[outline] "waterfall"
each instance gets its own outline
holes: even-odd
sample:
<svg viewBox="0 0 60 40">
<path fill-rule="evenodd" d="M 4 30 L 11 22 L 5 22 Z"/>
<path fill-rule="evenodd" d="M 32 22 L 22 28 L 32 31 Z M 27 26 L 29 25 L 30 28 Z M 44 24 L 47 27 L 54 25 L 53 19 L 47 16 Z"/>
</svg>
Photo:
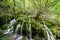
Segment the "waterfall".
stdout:
<svg viewBox="0 0 60 40">
<path fill-rule="evenodd" d="M 22 35 L 22 32 L 23 22 L 20 29 L 20 35 Z"/>
<path fill-rule="evenodd" d="M 16 21 L 14 18 L 13 20 L 11 20 L 9 24 L 5 24 L 8 26 L 7 30 L 5 30 L 3 34 L 8 34 L 13 32 L 13 26 Z M 46 30 L 47 36 L 48 37 L 47 40 L 55 40 L 55 39 L 52 32 L 50 30 L 46 25 L 43 19 L 43 24 L 45 25 L 43 25 Z M 22 29 L 24 22 L 21 24 L 19 23 L 16 28 L 17 31 L 20 27 L 20 34 L 16 40 L 22 40 L 23 39 L 22 30 Z M 32 32 L 31 28 L 30 19 L 29 20 L 29 24 L 28 23 L 26 26 L 26 30 L 27 28 L 29 31 L 30 32 L 29 36 L 29 40 L 35 40 L 33 39 L 32 38 Z M 26 40 L 28 40 L 28 37 L 26 35 Z M 17 35 L 14 35 L 14 37 L 17 37 Z M 29 25 L 29 27 L 28 29 L 28 25 Z"/>
<path fill-rule="evenodd" d="M 53 34 L 48 27 L 44 24 L 45 29 L 46 29 L 49 34 L 48 33 L 49 36 L 48 37 L 49 39 L 47 40 L 55 40 L 54 36 L 53 35 Z"/>
<path fill-rule="evenodd" d="M 11 26 L 17 21 L 14 19 L 10 21 L 10 26 Z"/>
<path fill-rule="evenodd" d="M 5 30 L 3 34 L 7 34 L 13 32 L 13 25 L 16 21 L 14 18 L 13 21 L 12 19 L 8 25 L 7 23 L 7 28 L 8 26 L 7 30 Z"/>
<path fill-rule="evenodd" d="M 33 40 L 32 37 L 31 28 L 31 24 L 27 25 L 29 24 L 26 24 L 26 29 L 29 30 L 29 35 L 28 32 L 26 30 L 27 35 L 28 34 L 26 37 L 26 39 L 27 40 L 28 40 L 28 36 L 27 38 L 28 35 L 29 36 L 29 40 Z M 28 28 L 28 26 L 29 26 L 29 27 Z"/>
<path fill-rule="evenodd" d="M 45 25 L 43 25 L 46 30 L 48 38 L 47 40 L 55 40 L 55 39 L 52 32 L 50 30 L 46 25 L 43 19 L 43 24 Z"/>
<path fill-rule="evenodd" d="M 46 31 L 48 39 L 47 37 L 47 40 L 50 40 L 50 37 L 48 31 Z"/>
<path fill-rule="evenodd" d="M 28 24 L 26 22 L 26 31 L 27 37 L 26 35 L 26 40 L 28 40 L 28 31 L 27 33 L 28 28 Z"/>
<path fill-rule="evenodd" d="M 23 36 L 22 35 L 22 29 L 24 22 L 23 22 L 20 27 L 20 36 L 15 40 L 22 40 Z"/>
<path fill-rule="evenodd" d="M 21 28 L 21 24 L 19 23 L 16 28 L 16 32 L 19 32 L 17 31 Z"/>
<path fill-rule="evenodd" d="M 31 19 L 32 18 L 28 17 L 29 19 L 29 29 L 30 33 L 29 36 L 29 40 L 33 40 L 35 39 L 32 39 L 32 35 L 31 24 L 30 23 Z"/>
</svg>

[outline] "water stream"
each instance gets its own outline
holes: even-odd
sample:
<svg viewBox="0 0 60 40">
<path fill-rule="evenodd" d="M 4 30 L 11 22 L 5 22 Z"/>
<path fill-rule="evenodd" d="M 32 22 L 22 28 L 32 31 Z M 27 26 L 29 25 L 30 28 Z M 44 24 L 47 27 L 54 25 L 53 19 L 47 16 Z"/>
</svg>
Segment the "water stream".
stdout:
<svg viewBox="0 0 60 40">
<path fill-rule="evenodd" d="M 8 26 L 7 30 L 5 30 L 3 34 L 8 34 L 12 32 L 13 32 L 13 28 L 14 24 L 16 21 L 14 18 L 13 20 L 11 20 L 9 24 L 5 24 Z M 46 25 L 43 19 L 43 25 L 46 30 L 47 36 L 48 37 L 47 40 L 55 40 L 54 36 L 52 32 L 50 30 Z M 24 22 L 21 24 L 19 23 L 17 26 L 16 30 L 18 30 L 20 27 L 20 36 L 19 34 L 18 38 L 17 35 L 14 35 L 14 37 L 17 37 L 17 39 L 15 40 L 22 40 L 24 36 L 23 37 L 22 30 L 22 29 Z M 30 21 L 29 19 L 29 26 L 27 23 L 26 28 L 28 32 L 29 29 L 29 35 L 28 36 L 29 36 L 29 40 L 35 40 L 33 39 L 32 38 L 32 34 Z M 25 37 L 26 39 L 24 40 L 28 40 L 28 38 L 26 35 Z"/>
<path fill-rule="evenodd" d="M 46 30 L 48 38 L 46 39 L 49 40 L 55 40 L 54 36 L 52 32 L 50 30 L 46 25 L 43 19 L 43 24 L 45 25 L 43 25 Z"/>
<path fill-rule="evenodd" d="M 14 18 L 13 21 L 12 19 L 8 25 L 7 23 L 7 28 L 8 26 L 7 30 L 5 30 L 3 34 L 7 34 L 13 32 L 13 25 L 16 21 Z"/>
<path fill-rule="evenodd" d="M 23 22 L 20 27 L 20 36 L 15 40 L 22 40 L 23 39 L 22 30 L 22 29 L 24 22 Z"/>
</svg>

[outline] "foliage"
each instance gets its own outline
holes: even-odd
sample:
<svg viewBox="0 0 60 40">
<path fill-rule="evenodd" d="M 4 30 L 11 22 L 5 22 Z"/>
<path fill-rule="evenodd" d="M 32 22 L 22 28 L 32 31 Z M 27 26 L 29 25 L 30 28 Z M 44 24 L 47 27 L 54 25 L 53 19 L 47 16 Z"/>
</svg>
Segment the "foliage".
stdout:
<svg viewBox="0 0 60 40">
<path fill-rule="evenodd" d="M 1 28 L 4 30 L 6 30 L 8 28 L 7 25 L 3 25 Z"/>
<path fill-rule="evenodd" d="M 21 24 L 24 22 L 24 23 L 26 23 L 26 24 L 23 24 L 25 27 L 27 23 L 28 25 L 31 24 L 33 28 L 40 29 L 43 27 L 42 19 L 44 18 L 45 23 L 50 28 L 51 28 L 51 29 L 54 32 L 57 31 L 57 29 L 55 30 L 55 28 L 54 29 L 52 28 L 53 27 L 53 25 L 60 25 L 60 5 L 59 4 L 60 4 L 60 1 L 59 0 L 33 0 L 33 1 L 32 0 L 0 0 L 0 17 L 4 18 L 2 19 L 5 23 L 7 22 L 13 18 L 15 18 L 16 19 L 16 24 L 15 24 L 14 29 L 16 29 L 16 27 L 15 27 L 17 23 L 17 22 L 20 23 L 21 22 Z M 6 29 L 7 27 L 3 25 L 2 27 L 3 29 Z M 4 19 L 4 20 L 3 19 Z M 23 26 L 22 26 L 23 27 Z M 53 30 L 52 29 L 53 29 Z"/>
</svg>

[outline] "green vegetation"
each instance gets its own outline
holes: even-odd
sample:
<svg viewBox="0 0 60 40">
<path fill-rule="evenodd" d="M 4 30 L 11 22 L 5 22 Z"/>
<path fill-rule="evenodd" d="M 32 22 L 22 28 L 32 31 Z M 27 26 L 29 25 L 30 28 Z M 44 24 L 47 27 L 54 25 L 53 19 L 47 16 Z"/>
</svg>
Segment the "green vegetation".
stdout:
<svg viewBox="0 0 60 40">
<path fill-rule="evenodd" d="M 8 26 L 4 24 L 9 24 L 9 22 L 13 19 L 17 20 L 16 21 L 13 25 L 14 27 L 13 28 L 14 32 L 17 32 L 17 34 L 20 28 L 16 29 L 17 27 L 16 28 L 17 24 L 19 24 L 20 23 L 23 29 L 23 31 L 27 30 L 24 28 L 26 28 L 26 24 L 29 25 L 31 25 L 32 29 L 32 32 L 35 32 L 36 29 L 38 36 L 40 31 L 42 30 L 40 29 L 42 29 L 44 34 L 44 38 L 48 39 L 46 37 L 46 32 L 44 31 L 46 31 L 43 27 L 42 19 L 44 19 L 45 23 L 52 32 L 54 35 L 56 40 L 59 39 L 60 40 L 59 37 L 60 39 L 60 0 L 0 0 L 0 30 L 1 28 L 0 35 L 4 32 L 2 31 L 6 30 L 8 27 Z M 5 40 L 5 35 L 4 37 L 0 37 L 0 40 Z M 31 31 L 29 30 L 28 30 L 29 32 Z M 38 38 L 40 39 L 39 36 Z M 37 30 L 41 30 L 39 31 Z M 23 24 L 22 25 L 22 23 L 23 23 Z M 34 30 L 33 31 L 33 29 L 34 29 Z"/>
</svg>

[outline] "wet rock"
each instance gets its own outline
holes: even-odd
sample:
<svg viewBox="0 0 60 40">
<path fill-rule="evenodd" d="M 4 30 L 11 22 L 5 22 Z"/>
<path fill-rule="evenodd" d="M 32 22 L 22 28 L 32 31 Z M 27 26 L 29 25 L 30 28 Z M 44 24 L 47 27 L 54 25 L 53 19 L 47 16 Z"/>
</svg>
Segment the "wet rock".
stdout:
<svg viewBox="0 0 60 40">
<path fill-rule="evenodd" d="M 27 36 L 23 36 L 22 40 L 27 40 L 26 37 Z"/>
<path fill-rule="evenodd" d="M 17 40 L 15 39 L 19 36 L 16 34 L 11 34 L 8 38 L 8 40 Z"/>
<path fill-rule="evenodd" d="M 60 34 L 60 31 L 56 32 L 59 34 Z"/>
<path fill-rule="evenodd" d="M 9 36 L 8 39 L 9 40 L 17 40 L 19 37 L 19 40 L 21 39 L 23 40 L 27 40 L 28 38 L 28 37 L 23 35 L 22 34 L 22 38 L 20 37 L 21 35 L 15 34 L 13 34 Z"/>
<path fill-rule="evenodd" d="M 56 39 L 59 40 L 60 40 L 60 39 Z"/>
<path fill-rule="evenodd" d="M 41 40 L 41 39 L 37 34 L 35 37 L 35 40 Z"/>
</svg>

